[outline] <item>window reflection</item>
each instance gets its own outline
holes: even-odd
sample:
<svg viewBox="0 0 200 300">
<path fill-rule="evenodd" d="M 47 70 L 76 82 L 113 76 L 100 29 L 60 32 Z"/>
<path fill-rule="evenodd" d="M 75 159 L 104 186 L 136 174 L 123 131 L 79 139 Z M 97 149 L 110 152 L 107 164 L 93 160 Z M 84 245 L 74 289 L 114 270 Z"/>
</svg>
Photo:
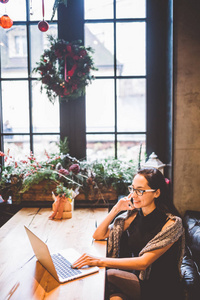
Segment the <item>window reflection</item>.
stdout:
<svg viewBox="0 0 200 300">
<path fill-rule="evenodd" d="M 115 156 L 115 150 L 114 139 L 114 135 L 108 134 L 103 134 L 89 135 L 88 133 L 86 141 L 87 143 L 87 160 L 89 161 L 93 161 L 97 159 L 110 158 L 114 158 Z"/>
<path fill-rule="evenodd" d="M 59 123 L 59 101 L 55 102 L 54 105 L 49 101 L 45 92 L 44 90 L 42 94 L 40 91 L 40 83 L 36 81 L 33 84 L 33 90 L 32 88 L 33 94 L 32 112 L 33 126 L 33 133 L 44 132 L 42 133 L 49 132 L 57 132 L 57 134 L 60 130 Z"/>
<path fill-rule="evenodd" d="M 24 34 L 24 36 L 16 35 L 14 37 L 14 42 L 15 48 L 14 46 L 13 56 L 27 56 L 26 49 L 26 39 Z"/>
<path fill-rule="evenodd" d="M 0 29 L 1 39 L 1 65 L 2 77 L 5 78 L 12 78 L 27 77 L 28 73 L 27 68 L 27 53 L 26 26 L 20 25 L 18 26 L 12 26 L 12 28 L 6 30 L 2 28 Z"/>
<path fill-rule="evenodd" d="M 45 153 L 51 154 L 52 153 L 59 153 L 59 149 L 58 144 L 60 136 L 58 135 L 34 135 L 33 141 L 34 143 L 33 150 L 34 148 L 34 155 L 38 158 L 36 159 L 41 160 L 46 159 L 46 155 Z"/>
<path fill-rule="evenodd" d="M 29 132 L 29 104 L 27 98 L 28 100 L 28 82 L 26 81 L 4 81 L 6 82 L 2 82 L 2 99 L 3 115 L 3 119 L 4 123 L 3 128 L 4 132 L 6 132 L 7 124 L 9 121 L 9 125 L 12 129 L 12 133 L 24 133 Z M 19 135 L 12 138 L 14 138 L 19 139 Z"/>
<path fill-rule="evenodd" d="M 135 134 L 128 134 L 124 135 L 118 135 L 118 157 L 119 159 L 132 160 L 136 163 L 137 161 L 138 163 L 138 159 L 140 151 L 141 149 L 141 161 L 145 162 L 146 148 L 146 138 L 145 134 L 133 135 Z"/>
<path fill-rule="evenodd" d="M 86 131 L 95 132 L 107 132 L 111 131 L 114 132 L 114 80 L 110 79 L 100 80 L 96 79 L 86 90 Z"/>
<path fill-rule="evenodd" d="M 24 136 L 18 136 L 18 142 L 17 140 L 7 139 L 5 137 L 4 144 L 4 153 L 6 154 L 10 153 L 8 154 L 14 158 L 14 159 L 19 160 L 30 154 L 30 137 L 28 136 Z"/>
<path fill-rule="evenodd" d="M 52 35 L 57 39 L 57 22 L 50 24 L 48 32 L 43 33 L 38 29 L 37 22 L 30 23 L 26 21 L 41 21 L 43 17 L 42 14 L 42 0 L 15 0 L 3 5 L 0 3 L 2 10 L 2 14 L 6 13 L 14 21 L 20 21 L 7 30 L 0 27 L 1 67 L 1 74 L 2 80 L 1 85 L 2 107 L 3 141 L 4 149 L 0 149 L 6 153 L 10 148 L 10 155 L 18 159 L 30 154 L 30 144 L 34 146 L 38 154 L 44 152 L 44 148 L 54 151 L 57 149 L 57 142 L 59 138 L 59 103 L 52 105 L 45 94 L 40 94 L 40 84 L 37 85 L 37 80 L 30 77 L 36 77 L 36 74 L 33 75 L 32 71 L 44 50 L 48 47 L 49 42 L 46 36 Z M 50 20 L 52 16 L 52 10 L 55 0 L 45 1 L 45 20 Z M 44 137 L 40 135 L 33 136 L 38 133 L 43 133 Z M 28 61 L 30 61 L 30 70 L 28 70 Z M 31 9 L 27 12 L 27 4 Z M 57 12 L 54 19 L 57 20 Z M 29 32 L 29 36 L 27 36 L 27 28 Z"/>
<path fill-rule="evenodd" d="M 104 23 L 102 24 L 86 24 L 85 27 L 85 45 L 88 46 L 92 47 L 94 50 L 93 58 L 95 63 L 95 65 L 98 69 L 98 71 L 92 71 L 92 75 L 93 74 L 97 76 L 103 76 L 114 75 L 114 47 L 113 28 L 113 24 Z"/>
<path fill-rule="evenodd" d="M 30 0 L 30 8 L 31 12 L 30 16 L 30 20 L 33 21 L 35 20 L 40 21 L 43 19 L 42 10 L 42 1 L 40 0 Z M 45 20 L 51 20 L 53 7 L 54 5 L 55 0 L 48 0 L 44 1 L 45 6 L 44 7 L 44 16 Z M 53 20 L 57 20 L 57 10 L 53 19 Z"/>
<path fill-rule="evenodd" d="M 85 0 L 85 45 L 91 46 L 95 51 L 94 56 L 94 60 L 98 70 L 94 74 L 97 78 L 86 90 L 86 117 L 87 139 L 87 158 L 89 159 L 96 156 L 105 157 L 114 155 L 120 158 L 131 159 L 139 153 L 139 148 L 142 143 L 145 152 L 146 130 L 146 0 L 107 0 L 103 1 L 91 0 Z M 116 134 L 111 136 L 110 131 Z"/>
<path fill-rule="evenodd" d="M 146 79 L 121 79 L 117 81 L 117 85 L 118 89 L 117 96 L 117 130 L 123 132 L 141 132 L 146 130 Z"/>
<path fill-rule="evenodd" d="M 113 0 L 100 0 L 102 1 L 96 0 L 84 0 L 85 15 L 85 19 L 102 19 L 113 18 Z"/>
<path fill-rule="evenodd" d="M 36 25 L 32 25 L 30 26 L 31 34 L 31 65 L 32 69 L 36 67 L 36 62 L 38 62 L 40 61 L 40 57 L 45 49 L 47 49 L 50 44 L 48 39 L 48 35 L 52 35 L 53 37 L 57 38 L 57 25 L 55 24 L 49 26 L 49 30 L 46 32 L 42 32 L 38 30 L 38 26 Z M 33 77 L 38 76 L 38 74 L 34 74 L 36 73 L 32 74 Z"/>
<path fill-rule="evenodd" d="M 116 0 L 116 17 L 119 18 L 144 18 L 146 15 L 146 0 Z"/>
<path fill-rule="evenodd" d="M 141 76 L 146 74 L 146 70 L 145 47 L 145 26 L 146 26 L 144 22 L 139 22 L 135 23 L 117 23 L 117 43 L 116 47 L 117 53 L 117 65 L 121 65 L 123 66 L 121 75 L 125 76 L 129 75 L 130 76 L 137 75 Z"/>
<path fill-rule="evenodd" d="M 6 3 L 7 4 L 1 5 L 1 13 L 4 14 L 4 13 L 8 14 L 10 18 L 14 21 L 25 21 L 26 19 L 26 0 L 15 0 L 13 1 L 11 0 Z"/>
</svg>

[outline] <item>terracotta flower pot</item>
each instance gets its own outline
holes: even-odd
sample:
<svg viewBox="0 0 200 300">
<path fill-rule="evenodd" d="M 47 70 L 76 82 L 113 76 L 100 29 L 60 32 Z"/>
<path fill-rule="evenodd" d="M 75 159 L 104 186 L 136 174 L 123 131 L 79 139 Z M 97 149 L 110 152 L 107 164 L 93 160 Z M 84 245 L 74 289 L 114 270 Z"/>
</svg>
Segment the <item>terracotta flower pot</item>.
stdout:
<svg viewBox="0 0 200 300">
<path fill-rule="evenodd" d="M 55 199 L 54 203 L 52 204 L 52 208 L 53 212 L 50 216 L 49 219 L 65 219 L 72 218 L 73 204 L 73 199 L 71 203 L 71 199 L 67 198 L 64 196 L 57 196 Z"/>
</svg>

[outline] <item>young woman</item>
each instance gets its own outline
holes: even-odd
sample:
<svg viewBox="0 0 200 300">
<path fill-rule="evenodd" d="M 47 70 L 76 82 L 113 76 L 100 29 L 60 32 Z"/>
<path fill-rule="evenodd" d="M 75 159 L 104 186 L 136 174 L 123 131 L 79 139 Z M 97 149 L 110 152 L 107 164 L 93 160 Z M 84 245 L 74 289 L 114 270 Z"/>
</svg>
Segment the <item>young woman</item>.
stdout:
<svg viewBox="0 0 200 300">
<path fill-rule="evenodd" d="M 72 266 L 76 268 L 80 268 L 86 265 L 107 267 L 107 282 L 109 299 L 116 300 L 136 300 L 140 299 L 151 300 L 174 300 L 183 299 L 181 290 L 181 279 L 180 266 L 184 252 L 184 232 L 181 218 L 175 215 L 169 202 L 167 195 L 167 187 L 164 176 L 158 169 L 151 168 L 139 170 L 135 176 L 129 190 L 130 194 L 126 197 L 119 200 L 96 230 L 93 236 L 95 240 L 100 240 L 108 238 L 108 257 L 104 258 L 94 257 L 84 253 Z"/>
</svg>

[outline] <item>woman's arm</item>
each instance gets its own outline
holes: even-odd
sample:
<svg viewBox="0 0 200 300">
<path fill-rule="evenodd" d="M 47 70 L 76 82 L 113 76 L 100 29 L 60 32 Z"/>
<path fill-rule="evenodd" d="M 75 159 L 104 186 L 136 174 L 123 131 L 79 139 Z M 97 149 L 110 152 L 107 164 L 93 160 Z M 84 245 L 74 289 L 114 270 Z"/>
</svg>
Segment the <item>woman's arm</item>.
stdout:
<svg viewBox="0 0 200 300">
<path fill-rule="evenodd" d="M 142 255 L 140 257 L 128 258 L 107 258 L 109 257 L 103 258 L 94 257 L 92 256 L 87 254 L 83 254 L 73 265 L 73 267 L 78 268 L 80 268 L 86 265 L 93 266 L 105 267 L 122 269 L 125 270 L 144 270 L 162 255 L 175 243 L 172 243 L 164 247 L 154 250 L 146 252 Z M 172 220 L 170 220 L 163 226 L 162 231 L 166 229 L 167 225 L 168 226 L 175 222 Z"/>
<path fill-rule="evenodd" d="M 87 254 L 83 254 L 73 265 L 73 268 L 80 268 L 86 265 L 93 266 L 105 267 L 121 269 L 126 270 L 144 270 L 163 254 L 174 244 L 172 243 L 162 248 L 144 253 L 143 255 L 139 257 L 127 258 L 98 258 Z"/>
<path fill-rule="evenodd" d="M 114 206 L 106 217 L 100 225 L 98 226 L 93 235 L 93 238 L 97 240 L 101 240 L 107 238 L 108 238 L 110 229 L 109 230 L 109 226 L 112 221 L 117 215 L 119 212 L 129 210 L 133 210 L 134 208 L 134 207 L 130 200 L 131 200 L 131 196 L 129 194 L 128 196 L 123 198 L 119 200 L 115 206 Z"/>
</svg>

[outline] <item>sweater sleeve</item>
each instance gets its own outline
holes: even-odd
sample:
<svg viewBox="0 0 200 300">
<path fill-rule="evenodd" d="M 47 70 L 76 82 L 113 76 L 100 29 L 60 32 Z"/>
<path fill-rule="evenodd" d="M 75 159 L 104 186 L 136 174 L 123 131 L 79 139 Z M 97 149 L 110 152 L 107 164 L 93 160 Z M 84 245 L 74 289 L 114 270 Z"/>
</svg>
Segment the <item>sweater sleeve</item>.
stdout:
<svg viewBox="0 0 200 300">
<path fill-rule="evenodd" d="M 112 257 L 115 258 L 119 257 L 119 250 L 120 240 L 123 232 L 125 219 L 126 220 L 134 213 L 138 211 L 135 208 L 134 210 L 126 211 L 115 218 L 113 223 L 110 226 L 110 233 L 108 238 L 107 255 L 108 257 Z"/>
<path fill-rule="evenodd" d="M 169 218 L 175 221 L 173 225 L 172 223 L 171 225 L 166 227 L 165 230 L 159 232 L 154 238 L 150 240 L 144 248 L 140 251 L 139 256 L 141 256 L 145 253 L 151 251 L 162 248 L 166 246 L 179 240 L 179 257 L 178 262 L 179 272 L 181 276 L 181 273 L 180 268 L 184 253 L 185 245 L 185 236 L 181 218 L 175 216 L 169 215 Z M 139 277 L 141 280 L 148 279 L 150 274 L 151 269 L 151 265 L 145 270 L 141 271 Z"/>
</svg>

